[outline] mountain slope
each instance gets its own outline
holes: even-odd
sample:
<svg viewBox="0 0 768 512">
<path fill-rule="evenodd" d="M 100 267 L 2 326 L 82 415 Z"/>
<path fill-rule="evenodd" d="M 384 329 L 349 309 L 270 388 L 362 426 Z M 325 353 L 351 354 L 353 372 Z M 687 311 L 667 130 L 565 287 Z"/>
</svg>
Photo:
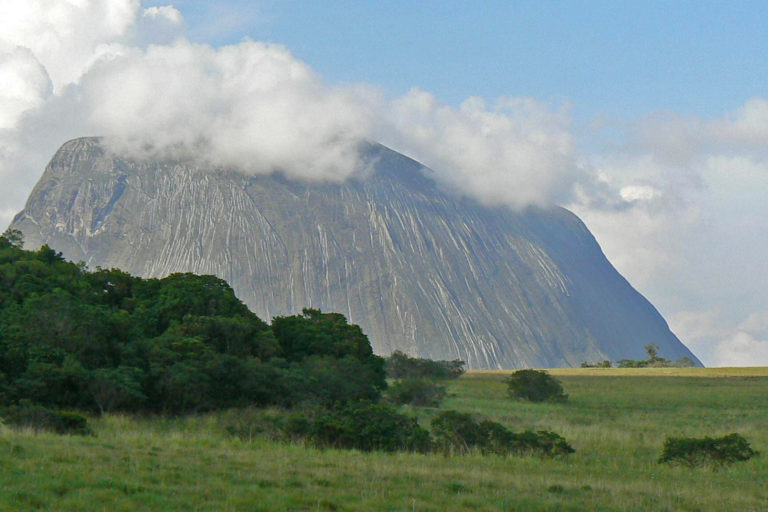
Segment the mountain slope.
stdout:
<svg viewBox="0 0 768 512">
<path fill-rule="evenodd" d="M 585 360 L 643 358 L 645 344 L 657 343 L 664 358 L 694 357 L 671 332 L 657 311 L 616 272 L 580 219 L 562 208 L 532 209 L 520 212 L 488 207 L 441 192 L 419 163 L 381 146 L 371 145 L 365 153 L 372 170 L 366 178 L 352 178 L 341 184 L 288 181 L 280 175 L 248 176 L 232 171 L 216 171 L 188 162 L 126 160 L 109 155 L 96 137 L 69 141 L 57 152 L 12 227 L 22 230 L 30 247 L 47 243 L 72 260 L 83 260 L 90 266 L 116 267 L 143 276 L 161 276 L 180 271 L 214 274 L 228 281 L 246 304 L 262 318 L 295 313 L 305 306 L 340 312 L 364 328 L 378 354 L 387 354 L 397 348 L 415 355 L 440 359 L 462 358 L 471 368 L 575 365 Z"/>
</svg>

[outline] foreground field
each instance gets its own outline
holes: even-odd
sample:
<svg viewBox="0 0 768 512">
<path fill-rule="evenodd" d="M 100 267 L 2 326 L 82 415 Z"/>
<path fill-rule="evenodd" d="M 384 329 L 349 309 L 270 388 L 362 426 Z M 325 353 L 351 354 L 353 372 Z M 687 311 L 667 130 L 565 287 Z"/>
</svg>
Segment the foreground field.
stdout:
<svg viewBox="0 0 768 512">
<path fill-rule="evenodd" d="M 11 431 L 0 426 L 0 510 L 114 510 L 275 511 L 279 510 L 418 511 L 469 510 L 498 511 L 768 511 L 768 368 L 764 369 L 681 369 L 671 374 L 663 369 L 609 370 L 554 370 L 570 397 L 567 404 L 526 404 L 507 399 L 503 372 L 475 372 L 449 384 L 451 396 L 441 409 L 456 409 L 499 421 L 516 431 L 527 428 L 552 430 L 565 436 L 577 452 L 563 459 L 513 458 L 475 455 L 459 456 L 366 453 L 315 449 L 260 440 L 242 441 L 226 435 L 214 415 L 181 420 L 143 419 L 113 416 L 92 420 L 97 436 L 84 438 Z M 721 469 L 671 467 L 656 463 L 666 436 L 716 436 L 741 432 L 761 454 L 756 459 Z M 438 410 L 417 410 L 424 426 Z"/>
</svg>

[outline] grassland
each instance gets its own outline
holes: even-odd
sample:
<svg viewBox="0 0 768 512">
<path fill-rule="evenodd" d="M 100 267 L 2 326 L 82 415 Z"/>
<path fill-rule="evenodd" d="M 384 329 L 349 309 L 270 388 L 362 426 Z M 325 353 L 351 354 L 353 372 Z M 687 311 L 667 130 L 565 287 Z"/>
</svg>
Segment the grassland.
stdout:
<svg viewBox="0 0 768 512">
<path fill-rule="evenodd" d="M 260 511 L 284 510 L 409 511 L 721 511 L 768 511 L 768 368 L 758 369 L 695 369 L 569 370 L 554 370 L 570 397 L 567 404 L 530 404 L 510 401 L 505 394 L 504 372 L 474 372 L 448 385 L 451 396 L 441 408 L 461 410 L 499 421 L 514 429 L 549 429 L 564 435 L 578 452 L 564 459 L 512 458 L 479 455 L 459 456 L 365 453 L 280 444 L 261 439 L 244 441 L 226 436 L 215 414 L 185 419 L 150 419 L 111 415 L 92 420 L 97 436 L 84 438 L 0 429 L 0 510 L 44 510 L 117 511 L 121 510 Z M 665 437 L 718 435 L 741 432 L 761 454 L 758 458 L 721 469 L 672 467 L 656 463 Z M 425 424 L 438 410 L 412 410 Z"/>
</svg>

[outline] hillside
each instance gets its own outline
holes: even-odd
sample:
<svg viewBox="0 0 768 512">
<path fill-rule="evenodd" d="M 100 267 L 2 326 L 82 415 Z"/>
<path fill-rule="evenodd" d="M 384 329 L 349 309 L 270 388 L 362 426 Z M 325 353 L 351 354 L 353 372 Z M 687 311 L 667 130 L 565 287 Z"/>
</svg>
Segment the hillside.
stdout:
<svg viewBox="0 0 768 512">
<path fill-rule="evenodd" d="M 73 261 L 84 261 L 89 267 L 117 267 L 143 277 L 162 277 L 179 271 L 215 275 L 229 282 L 237 295 L 261 318 L 298 313 L 304 306 L 340 312 L 367 332 L 376 353 L 388 354 L 397 349 L 430 359 L 463 359 L 473 368 L 576 366 L 583 361 L 642 357 L 644 345 L 655 343 L 666 358 L 694 357 L 669 329 L 663 318 L 608 262 L 592 235 L 576 216 L 561 208 L 531 208 L 521 211 L 489 207 L 449 194 L 437 186 L 419 163 L 379 145 L 369 145 L 364 156 L 368 172 L 340 184 L 290 181 L 278 174 L 254 176 L 183 161 L 139 161 L 110 155 L 96 137 L 70 140 L 54 156 L 12 227 L 23 231 L 29 247 L 48 244 Z"/>
</svg>

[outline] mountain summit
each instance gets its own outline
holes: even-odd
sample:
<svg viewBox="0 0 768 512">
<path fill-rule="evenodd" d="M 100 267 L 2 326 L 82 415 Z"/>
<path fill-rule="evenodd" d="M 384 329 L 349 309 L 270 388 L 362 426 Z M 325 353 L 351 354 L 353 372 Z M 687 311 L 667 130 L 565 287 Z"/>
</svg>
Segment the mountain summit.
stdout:
<svg viewBox="0 0 768 512">
<path fill-rule="evenodd" d="M 695 357 L 669 329 L 661 315 L 610 265 L 592 235 L 577 217 L 563 208 L 529 208 L 521 212 L 484 206 L 468 199 L 459 199 L 437 187 L 421 164 L 380 145 L 369 145 L 364 152 L 371 172 L 340 184 L 291 181 L 279 174 L 252 176 L 233 171 L 214 170 L 193 162 L 132 160 L 111 155 L 97 138 L 82 138 L 68 142 L 57 152 L 11 227 L 21 230 L 31 248 L 47 243 L 73 261 L 84 260 L 89 266 L 114 267 L 148 278 L 179 272 L 214 274 L 228 281 L 246 304 L 262 318 L 298 313 L 304 307 L 341 312 L 364 329 L 377 353 L 387 355 L 396 349 L 431 359 L 464 359 L 471 368 L 553 367 L 607 359 L 645 358 L 644 345 L 655 343 L 664 358 Z"/>
</svg>

